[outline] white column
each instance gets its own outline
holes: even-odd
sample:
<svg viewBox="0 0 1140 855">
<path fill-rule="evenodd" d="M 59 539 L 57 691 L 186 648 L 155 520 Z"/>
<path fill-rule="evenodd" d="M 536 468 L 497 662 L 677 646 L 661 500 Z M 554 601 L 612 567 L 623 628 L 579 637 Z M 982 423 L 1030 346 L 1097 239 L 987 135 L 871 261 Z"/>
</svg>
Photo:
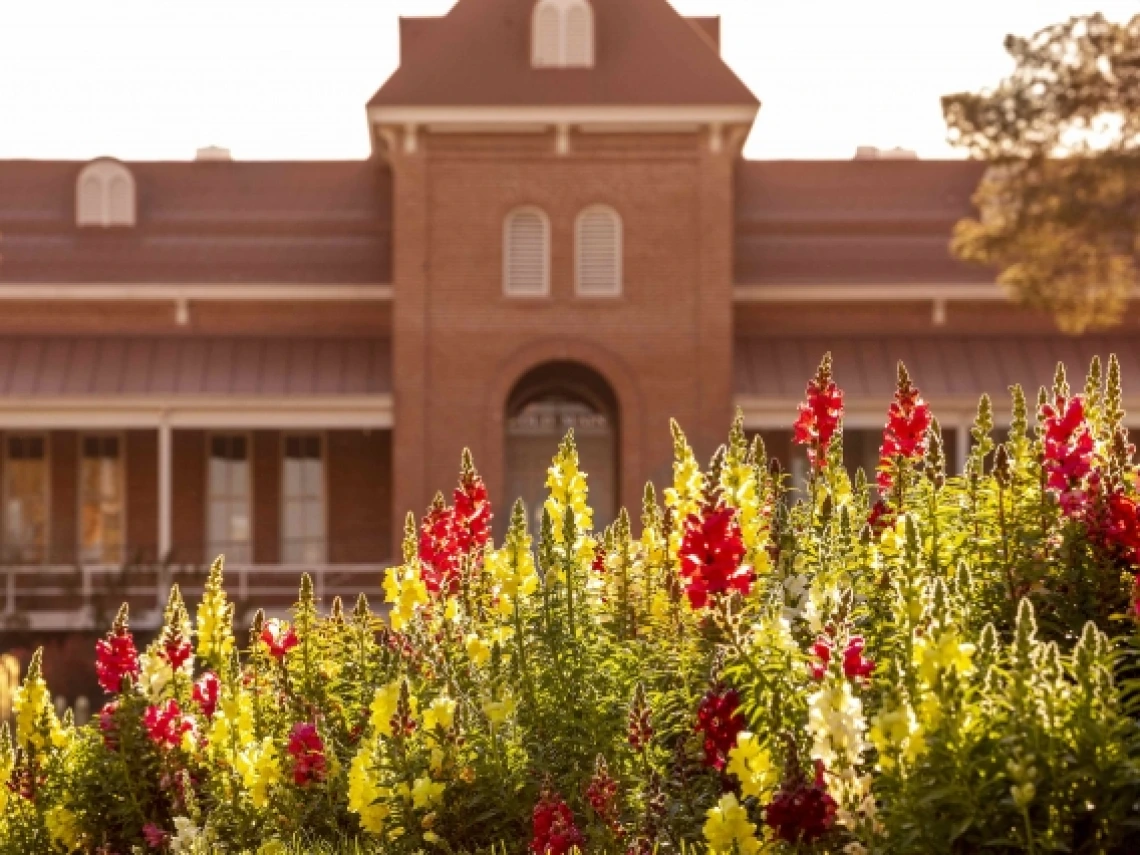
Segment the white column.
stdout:
<svg viewBox="0 0 1140 855">
<path fill-rule="evenodd" d="M 158 434 L 158 556 L 160 563 L 168 558 L 172 548 L 172 519 L 173 465 L 172 432 L 167 414 L 163 413 L 160 419 Z"/>
<path fill-rule="evenodd" d="M 955 437 L 957 458 L 957 466 L 958 472 L 953 474 L 959 474 L 964 471 L 965 463 L 969 453 L 969 432 L 973 422 L 968 418 L 963 417 L 958 420 Z"/>
</svg>

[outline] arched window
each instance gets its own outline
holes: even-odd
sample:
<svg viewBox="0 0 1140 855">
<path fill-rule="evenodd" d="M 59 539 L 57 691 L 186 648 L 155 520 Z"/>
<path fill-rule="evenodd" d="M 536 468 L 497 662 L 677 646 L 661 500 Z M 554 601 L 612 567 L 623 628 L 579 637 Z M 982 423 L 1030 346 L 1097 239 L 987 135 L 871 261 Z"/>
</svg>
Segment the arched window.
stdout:
<svg viewBox="0 0 1140 855">
<path fill-rule="evenodd" d="M 504 447 L 506 506 L 511 506 L 518 497 L 523 499 L 530 518 L 532 532 L 540 530 L 547 472 L 560 440 L 573 429 L 581 469 L 586 472 L 590 504 L 594 510 L 594 526 L 599 531 L 614 520 L 619 506 L 619 483 L 620 411 L 616 394 L 607 380 L 592 368 L 576 362 L 554 361 L 537 366 L 521 377 L 512 389 L 506 405 Z M 506 524 L 508 514 L 502 514 L 499 524 Z"/>
<path fill-rule="evenodd" d="M 588 0 L 539 0 L 535 7 L 533 15 L 532 50 L 532 64 L 536 67 L 569 68 L 588 68 L 594 65 L 594 24 L 592 8 Z"/>
<path fill-rule="evenodd" d="M 550 230 L 548 218 L 541 209 L 528 207 L 514 210 L 507 216 L 504 226 L 504 293 L 509 296 L 543 296 L 549 293 L 549 256 Z"/>
<path fill-rule="evenodd" d="M 136 222 L 136 204 L 134 179 L 128 168 L 123 164 L 110 160 L 98 160 L 87 165 L 78 175 L 76 187 L 76 223 L 82 227 L 113 227 L 134 226 Z"/>
<path fill-rule="evenodd" d="M 578 294 L 584 296 L 616 296 L 622 293 L 622 221 L 617 212 L 606 206 L 596 205 L 583 210 L 577 218 L 576 231 L 576 289 Z"/>
</svg>

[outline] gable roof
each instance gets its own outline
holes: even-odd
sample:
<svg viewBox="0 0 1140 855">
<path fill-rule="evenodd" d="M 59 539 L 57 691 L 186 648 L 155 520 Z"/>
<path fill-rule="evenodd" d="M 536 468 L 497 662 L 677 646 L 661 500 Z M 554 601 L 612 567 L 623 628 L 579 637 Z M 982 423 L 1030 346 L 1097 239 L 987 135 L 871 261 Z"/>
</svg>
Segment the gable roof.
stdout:
<svg viewBox="0 0 1140 855">
<path fill-rule="evenodd" d="M 459 0 L 449 13 L 428 24 L 422 20 L 402 25 L 403 39 L 401 65 L 370 100 L 368 107 L 583 106 L 759 106 L 759 101 L 719 56 L 711 37 L 675 11 L 666 0 L 592 0 L 595 20 L 595 66 L 587 69 L 535 68 L 531 66 L 531 21 L 535 0 Z"/>
</svg>

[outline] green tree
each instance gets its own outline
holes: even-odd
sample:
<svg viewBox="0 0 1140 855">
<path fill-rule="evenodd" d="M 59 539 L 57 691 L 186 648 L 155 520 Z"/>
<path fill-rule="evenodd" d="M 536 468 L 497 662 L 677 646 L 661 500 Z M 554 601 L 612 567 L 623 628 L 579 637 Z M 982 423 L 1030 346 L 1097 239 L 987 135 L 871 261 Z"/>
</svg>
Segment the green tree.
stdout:
<svg viewBox="0 0 1140 855">
<path fill-rule="evenodd" d="M 1045 28 L 1028 38 L 1007 36 L 1004 47 L 1015 63 L 1013 72 L 990 91 L 945 95 L 942 105 L 951 143 L 990 164 L 973 198 L 980 217 L 961 220 L 955 228 L 951 249 L 960 258 L 998 268 L 998 281 L 1017 301 L 1051 312 L 1062 330 L 1072 333 L 1111 326 L 1120 320 L 1132 291 L 1140 284 L 1140 14 L 1125 23 L 1114 23 L 1095 13 Z"/>
</svg>

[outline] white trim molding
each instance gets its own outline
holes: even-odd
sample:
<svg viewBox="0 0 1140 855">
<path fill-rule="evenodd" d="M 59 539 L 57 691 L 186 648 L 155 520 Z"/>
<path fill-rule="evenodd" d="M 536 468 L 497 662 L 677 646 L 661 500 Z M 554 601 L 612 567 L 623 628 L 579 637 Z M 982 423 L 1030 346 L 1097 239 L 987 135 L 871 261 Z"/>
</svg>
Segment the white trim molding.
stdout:
<svg viewBox="0 0 1140 855">
<path fill-rule="evenodd" d="M 735 284 L 733 292 L 734 303 L 893 302 L 1003 302 L 1009 300 L 1006 292 L 998 284 L 958 283 L 946 283 L 903 284 L 836 284 L 832 285 L 800 284 Z"/>
<path fill-rule="evenodd" d="M 390 302 L 393 298 L 393 286 L 385 283 L 340 284 L 274 283 L 231 284 L 227 283 L 176 283 L 168 284 L 146 283 L 46 283 L 0 283 L 0 301 L 81 301 L 114 302 L 157 301 L 290 302 Z"/>
<path fill-rule="evenodd" d="M 0 429 L 93 429 L 163 428 L 279 429 L 391 429 L 395 424 L 393 396 L 389 393 L 368 395 L 256 396 L 177 395 L 165 396 L 0 396 Z"/>
<path fill-rule="evenodd" d="M 751 125 L 758 113 L 758 107 L 722 105 L 694 106 L 613 106 L 526 106 L 504 107 L 485 106 L 463 107 L 431 106 L 427 107 L 373 106 L 368 109 L 369 120 L 375 125 L 397 126 L 424 125 L 436 128 L 447 125 L 470 126 L 555 126 L 561 124 L 576 126 L 589 126 L 593 130 L 603 130 L 608 126 L 631 130 L 654 131 L 661 127 L 675 127 L 680 125 L 739 124 Z"/>
</svg>

